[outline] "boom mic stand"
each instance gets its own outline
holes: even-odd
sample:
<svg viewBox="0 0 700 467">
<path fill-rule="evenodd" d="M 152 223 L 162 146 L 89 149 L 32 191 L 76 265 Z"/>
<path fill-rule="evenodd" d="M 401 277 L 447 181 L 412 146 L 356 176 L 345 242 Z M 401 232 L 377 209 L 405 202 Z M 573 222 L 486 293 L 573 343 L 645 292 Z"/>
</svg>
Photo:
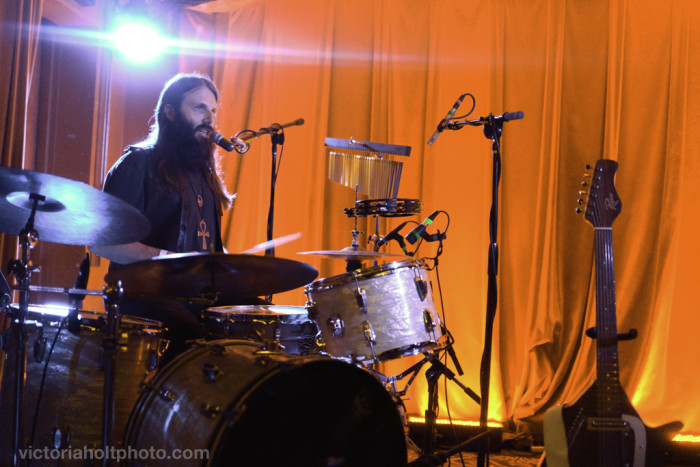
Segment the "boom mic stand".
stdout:
<svg viewBox="0 0 700 467">
<path fill-rule="evenodd" d="M 487 421 L 489 399 L 493 328 L 497 308 L 498 290 L 497 278 L 498 270 L 498 248 L 497 239 L 498 217 L 498 188 L 500 180 L 501 166 L 501 160 L 500 139 L 502 131 L 502 125 L 506 121 L 524 118 L 523 112 L 512 112 L 497 116 L 492 115 L 469 121 L 445 122 L 445 129 L 458 130 L 466 125 L 475 126 L 482 126 L 486 138 L 492 140 L 493 167 L 492 178 L 492 202 L 490 211 L 489 224 L 490 240 L 488 252 L 488 285 L 486 311 L 486 320 L 484 346 L 480 369 L 480 385 L 481 393 L 480 416 L 480 426 L 484 434 L 488 431 Z M 477 466 L 488 465 L 488 437 L 485 437 L 486 442 L 480 442 L 477 460 Z"/>
<path fill-rule="evenodd" d="M 275 256 L 275 250 L 274 243 L 272 243 L 273 237 L 274 210 L 276 182 L 279 168 L 277 149 L 277 145 L 284 146 L 284 133 L 283 129 L 291 126 L 304 125 L 304 118 L 299 118 L 297 120 L 283 124 L 273 123 L 268 127 L 259 129 L 258 131 L 244 130 L 238 133 L 235 137 L 243 141 L 266 134 L 270 134 L 272 146 L 271 147 L 271 169 L 270 202 L 267 223 L 267 241 L 269 245 L 266 249 L 265 256 Z M 271 301 L 272 296 L 266 296 L 267 301 Z"/>
</svg>

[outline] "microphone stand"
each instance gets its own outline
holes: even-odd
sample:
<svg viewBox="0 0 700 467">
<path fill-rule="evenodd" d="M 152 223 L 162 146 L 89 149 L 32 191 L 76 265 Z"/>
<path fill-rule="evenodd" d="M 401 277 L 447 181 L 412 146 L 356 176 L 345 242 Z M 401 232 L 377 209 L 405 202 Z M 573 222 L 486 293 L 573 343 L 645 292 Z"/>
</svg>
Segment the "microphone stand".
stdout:
<svg viewBox="0 0 700 467">
<path fill-rule="evenodd" d="M 280 130 L 270 132 L 271 140 L 271 166 L 270 203 L 267 222 L 267 240 L 269 243 L 273 239 L 274 207 L 276 182 L 278 174 L 277 155 L 277 145 L 283 146 L 284 142 L 284 132 Z M 275 256 L 275 248 L 272 242 L 266 249 L 265 255 L 270 256 Z"/>
<path fill-rule="evenodd" d="M 283 129 L 291 126 L 304 125 L 304 119 L 300 118 L 293 121 L 283 124 L 274 123 L 267 127 L 262 128 L 257 131 L 248 130 L 244 130 L 236 134 L 236 138 L 242 141 L 258 137 L 265 134 L 270 134 L 272 143 L 271 152 L 272 157 L 271 164 L 270 204 L 268 213 L 267 226 L 267 241 L 269 245 L 265 251 L 266 256 L 275 256 L 273 237 L 274 203 L 276 182 L 278 173 L 277 150 L 277 145 L 284 145 L 284 134 Z M 268 296 L 268 299 L 272 296 Z"/>
<path fill-rule="evenodd" d="M 498 245 L 497 241 L 498 217 L 498 189 L 501 171 L 501 159 L 500 140 L 503 122 L 523 118 L 523 112 L 514 112 L 495 117 L 491 114 L 487 117 L 483 117 L 476 120 L 457 122 L 446 122 L 445 129 L 459 130 L 465 125 L 476 126 L 483 125 L 483 131 L 486 138 L 492 140 L 493 167 L 492 172 L 492 201 L 489 219 L 489 231 L 490 235 L 488 251 L 488 282 L 486 312 L 486 319 L 484 345 L 480 369 L 480 387 L 481 393 L 480 416 L 480 427 L 483 434 L 488 432 L 487 420 L 488 416 L 493 330 L 497 308 L 498 290 L 497 276 L 498 272 Z M 489 437 L 485 436 L 479 443 L 477 466 L 481 467 L 488 464 L 489 445 Z"/>
</svg>

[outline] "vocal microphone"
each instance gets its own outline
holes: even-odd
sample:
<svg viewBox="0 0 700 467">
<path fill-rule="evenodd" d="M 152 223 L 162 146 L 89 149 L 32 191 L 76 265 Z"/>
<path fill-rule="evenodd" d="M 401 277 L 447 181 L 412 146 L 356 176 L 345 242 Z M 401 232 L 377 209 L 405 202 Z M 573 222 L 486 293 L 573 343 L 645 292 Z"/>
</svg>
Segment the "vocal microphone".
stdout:
<svg viewBox="0 0 700 467">
<path fill-rule="evenodd" d="M 238 138 L 230 140 L 225 138 L 221 133 L 215 132 L 211 132 L 209 138 L 209 140 L 213 142 L 228 152 L 235 150 L 241 154 L 245 153 L 248 149 L 250 145 L 242 141 Z"/>
<path fill-rule="evenodd" d="M 427 143 L 428 145 L 432 145 L 439 135 L 445 128 L 448 120 L 454 116 L 457 110 L 461 104 L 466 94 L 462 94 L 458 99 L 450 110 L 446 115 L 444 119 L 440 121 L 435 131 Z"/>
<path fill-rule="evenodd" d="M 391 240 L 396 240 L 399 244 L 404 252 L 407 253 L 407 249 L 405 245 L 403 237 L 398 233 L 410 222 L 408 221 L 402 223 L 378 241 L 376 243 L 376 247 L 380 248 Z"/>
<path fill-rule="evenodd" d="M 437 215 L 440 211 L 439 210 L 434 212 L 429 216 L 420 224 L 409 232 L 404 238 L 411 244 L 413 244 L 421 238 L 423 238 L 425 234 L 426 227 L 432 223 Z"/>
</svg>

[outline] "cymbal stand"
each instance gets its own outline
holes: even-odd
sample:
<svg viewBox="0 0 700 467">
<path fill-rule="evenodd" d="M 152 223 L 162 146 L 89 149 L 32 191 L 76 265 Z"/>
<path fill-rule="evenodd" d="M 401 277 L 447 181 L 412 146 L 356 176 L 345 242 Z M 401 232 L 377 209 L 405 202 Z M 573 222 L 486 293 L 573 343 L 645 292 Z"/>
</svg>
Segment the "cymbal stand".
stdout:
<svg viewBox="0 0 700 467">
<path fill-rule="evenodd" d="M 32 203 L 32 209 L 24 229 L 20 232 L 18 241 L 20 245 L 22 256 L 21 260 L 11 261 L 9 265 L 10 273 L 14 275 L 16 280 L 22 288 L 19 293 L 19 309 L 16 315 L 11 321 L 10 327 L 16 343 L 16 355 L 14 381 L 14 391 L 15 399 L 13 415 L 13 466 L 19 466 L 20 462 L 19 454 L 23 440 L 22 416 L 24 399 L 24 376 L 26 369 L 26 344 L 28 336 L 25 321 L 29 304 L 29 288 L 32 273 L 37 270 L 31 262 L 29 252 L 38 244 L 39 236 L 34 227 L 34 220 L 39 202 L 45 201 L 45 196 L 33 193 L 28 196 Z"/>
<path fill-rule="evenodd" d="M 102 367 L 104 371 L 104 384 L 103 397 L 104 401 L 103 410 L 102 446 L 106 453 L 109 448 L 113 437 L 114 415 L 114 393 L 115 357 L 120 322 L 118 301 L 123 297 L 124 291 L 120 280 L 115 284 L 105 288 L 103 294 L 106 313 L 106 321 L 102 349 Z M 103 466 L 107 465 L 107 456 L 103 456 Z"/>
<path fill-rule="evenodd" d="M 419 361 L 400 374 L 395 376 L 389 377 L 383 376 L 379 378 L 386 384 L 391 384 L 395 388 L 397 382 L 410 375 L 411 375 L 406 385 L 402 391 L 396 393 L 397 398 L 405 395 L 408 389 L 426 363 L 430 363 L 430 366 L 425 373 L 428 384 L 428 406 L 425 412 L 425 423 L 423 449 L 424 456 L 432 454 L 434 449 L 438 402 L 438 395 L 437 384 L 441 375 L 443 375 L 456 384 L 462 389 L 464 393 L 474 400 L 477 404 L 481 404 L 481 398 L 470 388 L 466 386 L 457 379 L 455 375 L 445 364 L 441 362 L 438 355 L 439 351 L 423 352 L 424 358 Z M 447 353 L 452 357 L 452 352 Z"/>
<path fill-rule="evenodd" d="M 364 232 L 358 231 L 358 216 L 353 212 L 354 224 L 354 228 L 351 232 L 352 238 L 351 248 L 358 249 L 360 245 L 359 242 L 359 236 Z M 357 269 L 362 268 L 362 262 L 357 260 L 351 259 L 346 260 L 346 272 L 351 272 Z M 356 185 L 355 190 L 355 202 L 357 203 L 359 195 L 359 185 Z"/>
</svg>

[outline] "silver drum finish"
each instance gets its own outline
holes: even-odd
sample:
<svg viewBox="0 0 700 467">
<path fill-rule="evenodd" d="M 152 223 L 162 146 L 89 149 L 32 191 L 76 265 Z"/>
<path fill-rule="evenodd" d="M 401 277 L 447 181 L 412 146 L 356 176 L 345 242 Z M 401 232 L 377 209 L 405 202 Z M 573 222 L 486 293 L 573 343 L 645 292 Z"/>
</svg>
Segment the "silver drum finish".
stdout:
<svg viewBox="0 0 700 467">
<path fill-rule="evenodd" d="M 309 319 L 307 311 L 304 307 L 272 305 L 244 305 L 240 306 L 225 306 L 208 308 L 204 313 L 204 336 L 209 339 L 219 339 L 226 338 L 250 340 L 265 343 L 273 343 L 282 347 L 285 352 L 292 354 L 307 355 L 317 353 L 318 349 L 316 343 L 318 328 L 315 322 Z"/>
<path fill-rule="evenodd" d="M 328 466 L 332 465 L 383 466 L 406 465 L 407 456 L 403 424 L 394 400 L 377 379 L 364 369 L 326 356 L 314 355 L 302 356 L 264 350 L 262 343 L 227 339 L 211 341 L 198 341 L 159 371 L 144 385 L 141 396 L 129 421 L 125 444 L 136 450 L 154 449 L 168 454 L 176 449 L 200 458 L 183 463 L 175 463 L 171 460 L 149 459 L 147 466 L 197 465 L 274 466 Z M 202 460 L 202 450 L 206 450 L 208 458 Z"/>
<path fill-rule="evenodd" d="M 26 359 L 26 372 L 23 413 L 23 433 L 28 445 L 36 449 L 46 447 L 64 449 L 70 446 L 77 449 L 101 447 L 103 432 L 103 406 L 104 376 L 102 355 L 104 319 L 101 312 L 79 311 L 81 319 L 78 333 L 69 332 L 66 325 L 61 326 L 62 317 L 49 306 L 30 306 L 25 321 L 28 332 Z M 138 392 L 139 384 L 148 373 L 157 367 L 167 341 L 162 340 L 161 322 L 122 316 L 115 355 L 114 410 L 113 438 L 117 444 L 121 442 L 129 415 L 139 396 Z M 12 450 L 13 428 L 11 423 L 14 404 L 14 374 L 17 355 L 15 340 L 7 333 L 3 343 L 4 365 L 0 395 L 0 419 L 6 421 L 0 425 L 2 460 L 9 460 Z M 57 465 L 56 461 L 46 464 L 34 460 L 31 465 Z M 42 382 L 44 370 L 46 375 Z"/>
<path fill-rule="evenodd" d="M 320 330 L 324 350 L 331 356 L 350 359 L 356 361 L 373 363 L 415 354 L 426 350 L 442 348 L 446 343 L 439 316 L 435 309 L 426 267 L 423 260 L 408 260 L 360 270 L 316 281 L 305 287 L 309 316 L 317 322 Z"/>
</svg>

